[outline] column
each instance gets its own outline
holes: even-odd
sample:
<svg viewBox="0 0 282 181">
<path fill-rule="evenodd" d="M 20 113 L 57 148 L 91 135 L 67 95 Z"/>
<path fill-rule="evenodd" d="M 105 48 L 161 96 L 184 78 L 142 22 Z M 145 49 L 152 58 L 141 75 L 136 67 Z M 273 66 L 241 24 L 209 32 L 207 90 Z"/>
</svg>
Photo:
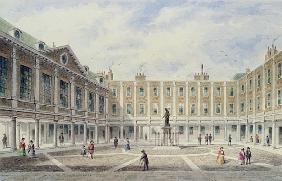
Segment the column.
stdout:
<svg viewBox="0 0 282 181">
<path fill-rule="evenodd" d="M 241 141 L 240 134 L 241 129 L 240 122 L 238 119 L 237 128 L 237 142 L 239 143 Z"/>
<path fill-rule="evenodd" d="M 44 123 L 44 143 L 47 144 L 48 136 L 48 131 L 49 133 L 48 129 L 48 125 L 49 127 L 48 123 Z"/>
<path fill-rule="evenodd" d="M 138 126 L 138 140 L 141 139 L 142 139 L 141 136 L 141 126 Z"/>
<path fill-rule="evenodd" d="M 148 127 L 149 131 L 148 129 L 149 132 L 148 133 L 148 139 L 150 142 L 151 138 L 151 124 L 149 124 Z"/>
<path fill-rule="evenodd" d="M 96 101 L 95 105 L 95 109 L 96 115 L 95 113 L 96 117 L 97 118 L 98 118 L 99 112 L 99 95 L 96 89 L 95 96 Z"/>
<path fill-rule="evenodd" d="M 224 113 L 224 117 L 228 116 L 227 115 L 227 108 L 226 110 L 227 106 L 227 91 L 226 82 L 224 82 L 224 102 L 223 107 L 224 105 L 223 109 Z"/>
<path fill-rule="evenodd" d="M 150 82 L 147 82 L 147 112 L 148 122 L 150 122 L 151 110 L 151 101 L 150 97 L 151 91 L 150 86 Z"/>
<path fill-rule="evenodd" d="M 162 117 L 164 114 L 164 102 L 163 87 L 163 81 L 161 81 L 160 84 L 160 108 L 161 110 L 160 111 Z"/>
<path fill-rule="evenodd" d="M 133 104 L 134 108 L 134 119 L 136 119 L 137 111 L 137 89 L 136 85 L 137 87 L 136 82 L 134 82 L 134 93 L 133 91 L 134 97 L 134 106 Z"/>
<path fill-rule="evenodd" d="M 98 130 L 98 125 L 96 123 L 95 128 L 95 141 L 97 145 L 99 143 Z"/>
<path fill-rule="evenodd" d="M 34 100 L 36 104 L 36 109 L 38 109 L 39 98 L 40 84 L 40 78 L 39 67 L 39 63 L 40 63 L 38 58 L 36 56 L 35 61 L 34 69 L 35 71 L 35 78 L 34 93 L 34 99 L 36 100 Z"/>
<path fill-rule="evenodd" d="M 123 125 L 121 125 L 120 128 L 120 139 L 124 139 L 123 130 Z"/>
<path fill-rule="evenodd" d="M 201 93 L 200 90 L 201 92 L 200 82 L 197 83 L 198 87 L 197 92 L 198 93 L 197 100 L 197 115 L 200 116 L 201 114 L 201 104 L 200 106 L 201 100 L 201 96 L 200 98 Z"/>
<path fill-rule="evenodd" d="M 87 118 L 88 114 L 88 85 L 86 82 L 84 85 L 84 105 L 85 115 Z"/>
<path fill-rule="evenodd" d="M 274 59 L 272 61 L 272 97 L 271 95 L 272 99 L 272 110 L 274 114 L 275 112 L 275 110 L 277 102 L 277 97 L 276 99 L 277 92 L 275 88 L 276 82 L 276 76 L 277 78 L 276 73 L 276 69 Z"/>
<path fill-rule="evenodd" d="M 260 142 L 261 140 L 260 144 L 263 145 L 265 144 L 265 125 L 264 120 L 261 125 L 262 127 L 262 132 Z"/>
<path fill-rule="evenodd" d="M 53 141 L 54 139 L 53 144 L 54 142 L 54 147 L 55 147 L 59 146 L 57 144 L 57 124 L 58 120 L 54 120 L 54 124 L 53 122 L 54 126 L 54 131 L 53 132 L 54 134 Z"/>
<path fill-rule="evenodd" d="M 277 127 L 276 122 L 276 121 L 273 115 L 272 122 L 272 146 L 275 150 L 276 146 L 276 135 L 277 137 L 276 130 L 276 125 Z"/>
<path fill-rule="evenodd" d="M 59 93 L 58 86 L 58 70 L 56 67 L 54 70 L 54 79 L 53 77 L 54 81 L 54 94 L 53 92 L 54 98 L 54 105 L 55 107 L 54 112 L 57 113 L 58 113 L 58 103 L 59 105 L 58 98 L 58 91 Z"/>
<path fill-rule="evenodd" d="M 246 126 L 245 135 L 246 139 L 245 137 L 245 142 L 248 143 L 249 137 L 249 122 L 247 118 L 246 122 Z"/>
<path fill-rule="evenodd" d="M 21 134 L 20 130 L 21 124 L 20 122 L 17 122 L 17 129 L 16 127 L 17 133 L 16 132 L 17 137 L 17 141 L 20 142 L 21 140 Z"/>
<path fill-rule="evenodd" d="M 108 143 L 109 138 L 109 134 L 108 125 L 106 123 L 105 128 L 105 142 Z"/>
<path fill-rule="evenodd" d="M 75 145 L 75 136 L 74 129 L 75 123 L 73 122 L 71 122 L 71 144 L 74 145 Z"/>
<path fill-rule="evenodd" d="M 257 143 L 256 142 L 255 138 L 256 132 L 256 122 L 253 122 L 253 144 Z"/>
<path fill-rule="evenodd" d="M 123 90 L 124 86 L 122 82 L 120 82 L 120 116 L 122 117 L 122 121 L 123 123 L 124 115 L 124 88 Z"/>
<path fill-rule="evenodd" d="M 88 123 L 84 122 L 84 133 L 83 131 L 84 135 L 83 140 L 83 144 L 86 145 L 87 143 L 87 124 Z"/>
<path fill-rule="evenodd" d="M 214 126 L 214 121 L 212 121 L 212 125 L 211 129 L 212 135 L 212 140 L 216 139 L 215 138 L 215 133 L 214 129 L 215 131 Z"/>
<path fill-rule="evenodd" d="M 210 113 L 211 117 L 213 117 L 214 113 L 214 100 L 213 102 L 214 98 L 214 93 L 213 92 L 214 88 L 214 84 L 215 83 L 211 82 L 211 89 L 210 93 L 211 97 L 211 106 L 210 110 L 212 111 L 210 111 L 211 115 Z"/>
<path fill-rule="evenodd" d="M 138 125 L 134 124 L 134 140 L 136 143 L 137 139 L 137 126 Z"/>
<path fill-rule="evenodd" d="M 175 122 L 176 116 L 176 83 L 177 82 L 173 81 L 173 110 L 172 108 L 173 112 L 173 118 Z"/>
<path fill-rule="evenodd" d="M 29 142 L 31 139 L 31 134 L 30 127 L 30 123 L 28 121 L 27 126 L 27 138 Z"/>
<path fill-rule="evenodd" d="M 35 147 L 38 148 L 39 148 L 39 135 L 40 137 L 39 131 L 39 127 L 40 127 L 39 123 L 39 119 L 37 117 L 35 120 Z"/>
<path fill-rule="evenodd" d="M 228 120 L 225 120 L 224 123 L 224 140 L 226 141 L 229 135 L 228 136 L 227 130 L 228 124 Z"/>
<path fill-rule="evenodd" d="M 189 140 L 189 122 L 187 120 L 186 125 L 186 131 L 185 129 L 186 136 L 186 140 L 188 144 Z"/>
<path fill-rule="evenodd" d="M 17 149 L 16 136 L 16 117 L 12 117 L 11 124 L 11 128 L 10 137 L 11 143 L 10 141 L 11 150 L 14 151 Z"/>
<path fill-rule="evenodd" d="M 11 56 L 12 60 L 12 97 L 11 95 L 12 101 L 12 106 L 13 110 L 17 108 L 17 97 L 18 81 L 18 74 L 17 76 L 18 68 L 18 63 L 17 54 L 16 56 L 17 52 L 17 51 L 15 47 L 12 47 L 12 52 Z M 15 121 L 16 119 L 15 117 L 15 119 L 13 118 Z M 13 113 L 16 114 L 16 112 Z"/>
<path fill-rule="evenodd" d="M 201 134 L 201 121 L 199 121 L 198 124 L 198 135 Z"/>
<path fill-rule="evenodd" d="M 108 101 L 109 103 L 108 99 L 108 95 L 106 95 L 105 98 L 104 110 L 105 118 L 106 120 L 108 117 L 108 109 L 109 111 L 108 106 Z"/>
</svg>

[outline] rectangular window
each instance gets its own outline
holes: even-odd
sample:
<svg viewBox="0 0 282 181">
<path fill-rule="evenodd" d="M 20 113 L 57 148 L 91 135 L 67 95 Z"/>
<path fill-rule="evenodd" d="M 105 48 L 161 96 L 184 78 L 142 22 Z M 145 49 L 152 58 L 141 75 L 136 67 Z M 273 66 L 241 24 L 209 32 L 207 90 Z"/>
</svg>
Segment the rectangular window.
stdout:
<svg viewBox="0 0 282 181">
<path fill-rule="evenodd" d="M 144 89 L 145 88 L 141 87 L 139 89 L 139 94 L 140 96 L 144 96 L 145 92 L 144 94 Z"/>
<path fill-rule="evenodd" d="M 241 106 L 241 112 L 244 112 L 245 110 L 244 103 L 242 101 Z"/>
<path fill-rule="evenodd" d="M 193 135 L 193 127 L 189 127 L 189 135 Z"/>
<path fill-rule="evenodd" d="M 69 93 L 68 89 L 69 89 L 68 83 L 62 80 L 60 80 L 60 105 L 63 107 L 67 108 L 68 106 L 68 91 Z"/>
<path fill-rule="evenodd" d="M 130 103 L 129 102 L 126 106 L 127 114 L 132 114 L 132 104 Z"/>
<path fill-rule="evenodd" d="M 191 87 L 191 96 L 196 96 L 196 92 L 194 87 Z"/>
<path fill-rule="evenodd" d="M 185 88 L 181 87 L 179 89 L 179 96 L 184 96 L 184 89 Z"/>
<path fill-rule="evenodd" d="M 216 103 L 215 108 L 216 110 L 214 111 L 218 114 L 222 113 L 221 112 L 221 104 L 220 103 Z"/>
<path fill-rule="evenodd" d="M 277 103 L 278 105 L 282 105 L 282 95 L 281 90 L 278 90 L 277 93 Z"/>
<path fill-rule="evenodd" d="M 203 94 L 206 98 L 208 95 L 208 87 L 204 87 Z"/>
<path fill-rule="evenodd" d="M 267 71 L 267 83 L 270 84 L 271 84 L 271 70 L 269 68 Z"/>
<path fill-rule="evenodd" d="M 218 135 L 220 134 L 220 126 L 215 126 L 215 134 Z"/>
<path fill-rule="evenodd" d="M 114 103 L 112 105 L 112 114 L 115 115 L 116 115 L 117 111 L 117 105 L 118 104 Z"/>
<path fill-rule="evenodd" d="M 234 96 L 234 88 L 232 86 L 230 89 L 229 96 Z"/>
<path fill-rule="evenodd" d="M 184 134 L 184 126 L 179 126 L 178 129 L 179 134 L 182 135 Z"/>
<path fill-rule="evenodd" d="M 191 106 L 191 114 L 195 114 L 195 110 L 196 106 L 197 105 L 193 104 Z"/>
<path fill-rule="evenodd" d="M 245 86 L 243 85 L 241 85 L 241 93 L 244 93 L 245 91 Z"/>
<path fill-rule="evenodd" d="M 234 113 L 234 104 L 232 103 L 233 104 L 229 104 L 229 113 L 232 114 Z"/>
<path fill-rule="evenodd" d="M 76 87 L 75 92 L 75 97 L 76 109 L 79 110 L 82 108 L 82 91 L 80 87 Z"/>
<path fill-rule="evenodd" d="M 158 96 L 158 90 L 155 86 L 153 89 L 153 96 L 156 96 L 154 97 Z"/>
<path fill-rule="evenodd" d="M 271 93 L 268 93 L 266 99 L 266 108 L 270 108 L 271 106 Z"/>
<path fill-rule="evenodd" d="M 88 95 L 88 111 L 90 112 L 94 112 L 94 93 L 90 92 Z"/>
<path fill-rule="evenodd" d="M 261 76 L 259 74 L 257 77 L 257 87 L 260 88 L 261 84 Z"/>
<path fill-rule="evenodd" d="M 252 99 L 249 99 L 249 111 L 252 111 L 252 107 L 253 107 L 252 103 Z"/>
<path fill-rule="evenodd" d="M 0 57 L 0 96 L 6 96 L 7 90 L 7 70 L 8 72 L 7 65 L 7 59 L 1 56 Z"/>
<path fill-rule="evenodd" d="M 154 114 L 158 114 L 158 105 L 159 104 L 155 103 L 153 105 L 153 112 Z"/>
<path fill-rule="evenodd" d="M 114 88 L 112 90 L 112 97 L 117 97 L 117 90 L 118 89 Z"/>
<path fill-rule="evenodd" d="M 145 114 L 145 105 L 143 104 L 139 104 L 139 112 L 141 115 Z"/>
<path fill-rule="evenodd" d="M 30 69 L 30 68 L 23 65 L 21 65 L 20 68 L 20 99 L 27 100 L 31 100 L 31 96 L 32 82 L 32 69 Z"/>
<path fill-rule="evenodd" d="M 51 76 L 48 75 L 43 73 L 42 76 L 41 87 L 42 85 L 42 93 L 41 97 L 43 105 L 44 104 L 49 104 L 50 106 L 51 102 L 51 94 L 52 96 L 51 92 L 52 88 L 51 90 Z"/>
<path fill-rule="evenodd" d="M 216 96 L 220 96 L 221 94 L 221 89 L 222 88 L 218 87 L 216 89 Z"/>
<path fill-rule="evenodd" d="M 182 103 L 180 103 L 178 109 L 179 114 L 182 115 L 184 114 L 184 104 Z"/>
<path fill-rule="evenodd" d="M 104 108 L 105 110 L 104 105 L 105 105 L 104 96 L 99 96 L 99 112 L 100 114 L 104 113 Z"/>
<path fill-rule="evenodd" d="M 249 82 L 249 90 L 252 90 L 252 79 L 250 79 Z"/>
<path fill-rule="evenodd" d="M 231 127 L 231 131 L 234 132 L 238 131 L 237 130 L 237 125 L 232 125 Z"/>
<path fill-rule="evenodd" d="M 203 110 L 204 114 L 207 114 L 208 112 L 208 104 L 207 103 L 203 103 Z"/>
<path fill-rule="evenodd" d="M 166 96 L 171 96 L 171 88 L 169 87 L 167 87 L 166 92 Z"/>
<path fill-rule="evenodd" d="M 127 97 L 131 97 L 132 93 L 131 95 L 131 88 L 129 87 L 127 87 L 126 94 Z"/>
<path fill-rule="evenodd" d="M 277 72 L 278 79 L 282 79 L 282 63 L 278 63 Z"/>
<path fill-rule="evenodd" d="M 261 106 L 260 98 L 261 97 L 257 97 L 257 110 L 260 110 L 260 104 Z"/>
</svg>

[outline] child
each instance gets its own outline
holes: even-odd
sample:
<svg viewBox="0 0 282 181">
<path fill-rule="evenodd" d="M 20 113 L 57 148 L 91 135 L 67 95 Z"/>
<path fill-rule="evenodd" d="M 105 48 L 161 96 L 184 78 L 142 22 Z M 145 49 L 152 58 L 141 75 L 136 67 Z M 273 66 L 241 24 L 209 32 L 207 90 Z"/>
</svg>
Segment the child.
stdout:
<svg viewBox="0 0 282 181">
<path fill-rule="evenodd" d="M 246 164 L 250 164 L 250 160 L 252 155 L 251 152 L 250 147 L 247 147 L 246 154 Z"/>
<path fill-rule="evenodd" d="M 86 150 L 85 145 L 82 145 L 81 150 L 81 155 L 84 157 L 86 154 Z"/>
</svg>

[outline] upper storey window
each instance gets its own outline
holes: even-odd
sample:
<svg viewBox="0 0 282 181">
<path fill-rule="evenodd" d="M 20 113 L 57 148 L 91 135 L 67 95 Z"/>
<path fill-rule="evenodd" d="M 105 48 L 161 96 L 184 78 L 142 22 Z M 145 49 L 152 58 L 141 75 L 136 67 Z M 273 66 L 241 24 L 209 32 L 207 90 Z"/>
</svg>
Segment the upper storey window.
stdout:
<svg viewBox="0 0 282 181">
<path fill-rule="evenodd" d="M 155 86 L 153 89 L 153 96 L 156 96 L 154 97 L 158 96 L 158 90 Z"/>
<path fill-rule="evenodd" d="M 241 93 L 244 93 L 245 91 L 245 87 L 243 83 L 241 86 Z"/>
<path fill-rule="evenodd" d="M 179 96 L 184 96 L 184 88 L 183 87 L 179 87 Z"/>
<path fill-rule="evenodd" d="M 221 89 L 222 88 L 218 87 L 216 89 L 216 96 L 220 96 L 221 94 Z"/>
<path fill-rule="evenodd" d="M 63 107 L 67 108 L 68 106 L 68 90 L 69 88 L 68 83 L 62 80 L 60 80 L 60 105 Z"/>
<path fill-rule="evenodd" d="M 126 91 L 126 95 L 127 97 L 131 97 L 131 88 L 129 87 L 127 87 Z"/>
<path fill-rule="evenodd" d="M 105 106 L 104 96 L 99 96 L 99 112 L 100 114 L 104 113 L 104 104 Z"/>
<path fill-rule="evenodd" d="M 266 108 L 270 108 L 271 106 L 271 93 L 268 93 L 266 99 Z"/>
<path fill-rule="evenodd" d="M 31 98 L 32 82 L 32 70 L 28 67 L 21 65 L 20 68 L 20 98 L 24 100 L 30 100 Z"/>
<path fill-rule="evenodd" d="M 41 82 L 42 88 L 42 94 L 41 99 L 42 97 L 42 103 L 47 104 L 49 104 L 50 106 L 51 102 L 51 89 L 52 91 L 51 86 L 51 76 L 48 75 L 43 73 L 42 76 L 42 84 Z"/>
<path fill-rule="evenodd" d="M 278 105 L 282 105 L 282 92 L 281 94 L 282 91 L 280 90 L 278 90 L 277 93 L 277 103 Z"/>
<path fill-rule="evenodd" d="M 282 63 L 280 63 L 282 62 L 278 63 L 277 72 L 278 79 L 282 79 Z"/>
<path fill-rule="evenodd" d="M 88 100 L 88 111 L 90 112 L 94 112 L 94 93 L 91 92 L 87 95 L 89 95 Z"/>
<path fill-rule="evenodd" d="M 249 82 L 249 90 L 252 90 L 252 79 L 250 79 Z"/>
<path fill-rule="evenodd" d="M 206 98 L 208 95 L 208 87 L 204 87 L 203 94 Z"/>
<path fill-rule="evenodd" d="M 75 90 L 76 97 L 75 95 L 76 103 L 76 109 L 78 109 L 78 110 L 82 108 L 82 91 L 80 87 L 76 87 L 76 92 Z"/>
<path fill-rule="evenodd" d="M 68 54 L 66 53 L 64 53 L 60 55 L 60 60 L 62 64 L 66 65 L 68 62 Z"/>
<path fill-rule="evenodd" d="M 5 96 L 7 91 L 7 59 L 3 57 L 0 56 L 0 96 Z"/>
<path fill-rule="evenodd" d="M 194 87 L 191 87 L 191 96 L 196 96 L 196 92 Z"/>
<path fill-rule="evenodd" d="M 143 86 L 142 88 L 141 86 L 139 89 L 139 94 L 140 96 L 144 96 L 145 95 L 144 90 Z"/>
<path fill-rule="evenodd" d="M 269 68 L 267 71 L 267 83 L 270 84 L 271 84 L 271 70 Z"/>
<path fill-rule="evenodd" d="M 259 88 L 261 85 L 261 76 L 259 74 L 257 77 L 257 87 Z"/>
<path fill-rule="evenodd" d="M 172 88 L 168 87 L 166 89 L 166 96 L 171 96 L 171 89 Z"/>
<path fill-rule="evenodd" d="M 117 90 L 118 89 L 114 88 L 112 90 L 112 97 L 117 97 Z"/>
<path fill-rule="evenodd" d="M 234 96 L 234 88 L 232 86 L 230 89 L 229 96 Z"/>
</svg>

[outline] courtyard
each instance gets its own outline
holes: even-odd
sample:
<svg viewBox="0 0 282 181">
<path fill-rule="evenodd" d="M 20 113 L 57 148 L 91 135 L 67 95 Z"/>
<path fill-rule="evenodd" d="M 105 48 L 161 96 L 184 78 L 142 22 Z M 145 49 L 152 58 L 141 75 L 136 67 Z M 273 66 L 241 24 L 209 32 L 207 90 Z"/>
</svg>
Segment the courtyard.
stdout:
<svg viewBox="0 0 282 181">
<path fill-rule="evenodd" d="M 29 180 L 107 180 L 111 179 L 116 180 L 212 180 L 282 180 L 282 155 L 259 148 L 252 147 L 252 156 L 251 165 L 241 165 L 237 159 L 239 151 L 244 146 L 240 145 L 234 145 L 230 146 L 224 145 L 226 163 L 223 165 L 216 164 L 216 154 L 220 145 L 196 145 L 182 146 L 177 149 L 144 145 L 132 145 L 132 150 L 126 151 L 120 146 L 116 149 L 111 145 L 97 145 L 93 159 L 81 156 L 79 147 L 70 147 L 51 149 L 44 149 L 38 150 L 37 158 L 29 159 L 17 156 L 15 153 L 7 152 L 2 152 L 0 156 L 0 180 L 16 180 L 18 179 Z M 149 159 L 149 171 L 142 171 L 140 164 L 141 149 L 145 149 Z"/>
</svg>

